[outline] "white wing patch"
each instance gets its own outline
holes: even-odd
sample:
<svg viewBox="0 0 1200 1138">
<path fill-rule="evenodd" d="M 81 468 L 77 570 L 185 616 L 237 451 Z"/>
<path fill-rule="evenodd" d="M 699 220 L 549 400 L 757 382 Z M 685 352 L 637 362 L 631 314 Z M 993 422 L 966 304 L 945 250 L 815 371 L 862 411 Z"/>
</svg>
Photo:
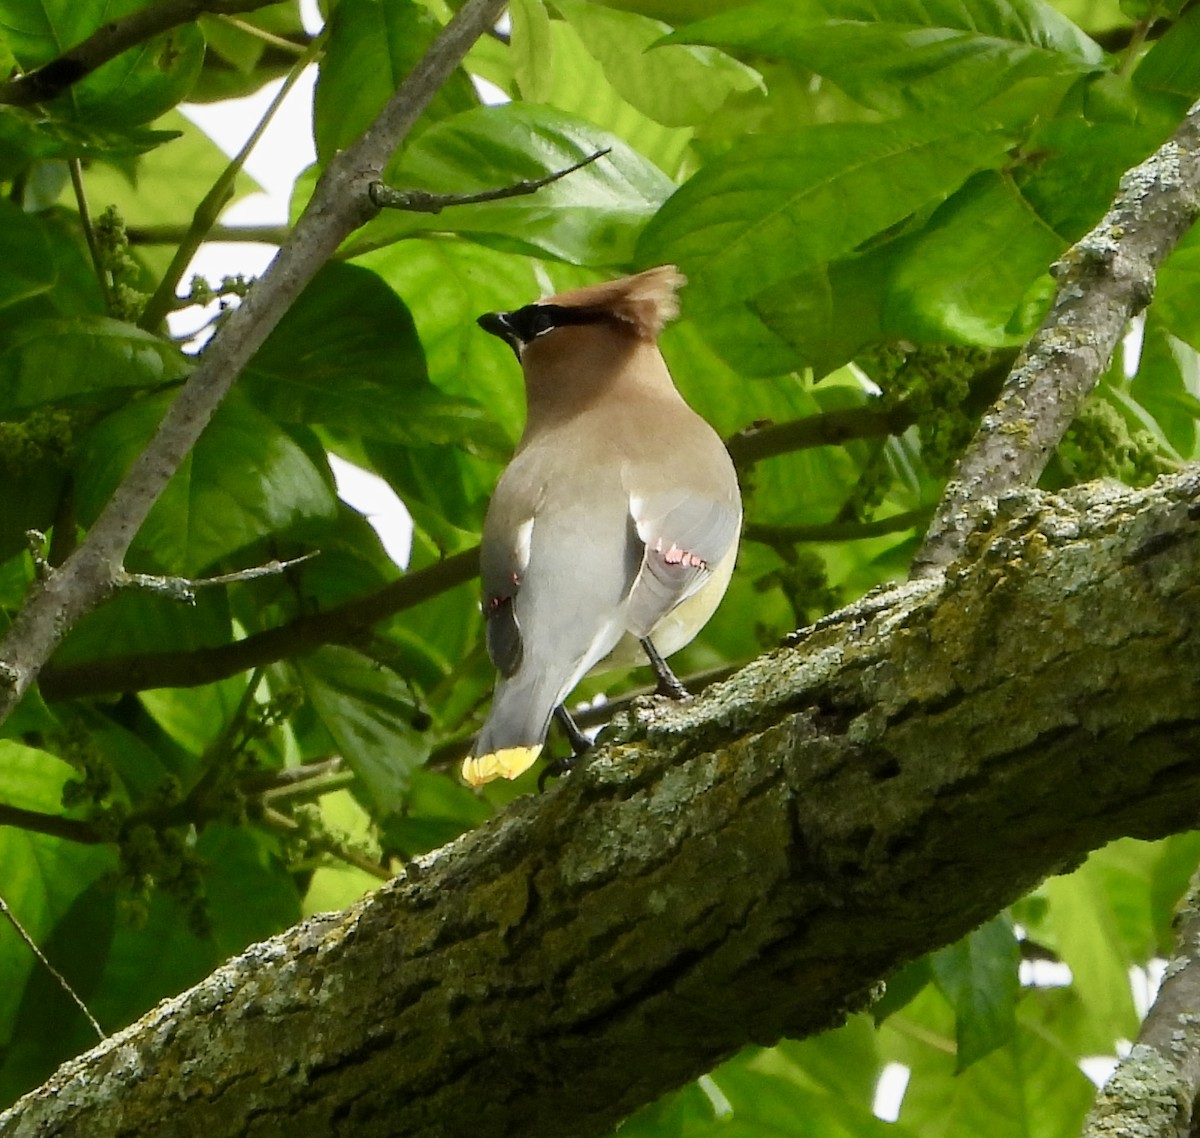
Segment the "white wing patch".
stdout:
<svg viewBox="0 0 1200 1138">
<path fill-rule="evenodd" d="M 515 534 L 514 555 L 516 571 L 519 575 L 523 575 L 530 562 L 532 537 L 536 518 L 531 517 L 518 526 Z"/>
</svg>

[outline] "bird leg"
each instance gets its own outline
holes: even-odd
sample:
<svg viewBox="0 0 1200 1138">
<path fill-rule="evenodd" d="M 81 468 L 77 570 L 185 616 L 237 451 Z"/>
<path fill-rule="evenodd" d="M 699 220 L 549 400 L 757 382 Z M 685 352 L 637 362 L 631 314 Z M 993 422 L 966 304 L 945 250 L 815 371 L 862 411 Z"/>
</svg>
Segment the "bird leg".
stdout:
<svg viewBox="0 0 1200 1138">
<path fill-rule="evenodd" d="M 690 699 L 690 694 L 684 685 L 675 675 L 648 637 L 639 641 L 648 658 L 657 680 L 656 694 L 675 700 L 682 701 Z"/>
<path fill-rule="evenodd" d="M 544 792 L 546 781 L 551 778 L 558 778 L 570 771 L 579 757 L 591 747 L 591 741 L 577 726 L 564 705 L 559 704 L 554 711 L 554 716 L 567 736 L 573 750 L 570 756 L 553 760 L 544 766 L 538 777 L 538 792 Z"/>
</svg>

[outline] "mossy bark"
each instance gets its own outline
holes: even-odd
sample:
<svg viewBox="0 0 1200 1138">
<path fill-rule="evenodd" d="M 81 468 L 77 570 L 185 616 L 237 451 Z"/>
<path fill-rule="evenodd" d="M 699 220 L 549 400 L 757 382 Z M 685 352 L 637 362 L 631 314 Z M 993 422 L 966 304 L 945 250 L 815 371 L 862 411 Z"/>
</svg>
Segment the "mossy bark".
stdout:
<svg viewBox="0 0 1200 1138">
<path fill-rule="evenodd" d="M 948 574 L 882 592 L 812 629 L 689 705 L 645 704 L 618 725 L 589 762 L 544 796 L 524 799 L 344 913 L 313 919 L 246 953 L 57 1074 L 0 1119 L 0 1136 L 414 1135 L 603 1135 L 623 1116 L 746 1045 L 814 1033 L 868 1002 L 883 977 L 908 959 L 953 940 L 1035 885 L 1115 836 L 1156 837 L 1195 824 L 1200 796 L 1200 473 L 1188 472 L 1140 493 L 1094 485 L 1058 498 L 1034 494 L 1008 499 Z"/>
</svg>

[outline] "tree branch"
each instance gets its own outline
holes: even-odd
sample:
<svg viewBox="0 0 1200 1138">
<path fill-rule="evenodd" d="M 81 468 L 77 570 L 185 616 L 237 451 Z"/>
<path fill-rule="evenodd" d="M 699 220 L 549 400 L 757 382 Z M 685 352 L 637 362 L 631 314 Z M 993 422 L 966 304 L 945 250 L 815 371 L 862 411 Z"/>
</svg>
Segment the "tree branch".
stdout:
<svg viewBox="0 0 1200 1138">
<path fill-rule="evenodd" d="M 0 104 L 26 106 L 51 100 L 121 53 L 162 33 L 194 20 L 204 14 L 229 14 L 250 12 L 279 2 L 279 0 L 160 0 L 160 2 L 103 25 L 86 39 L 54 59 L 26 73 L 0 83 Z"/>
<path fill-rule="evenodd" d="M 95 1138 L 158 1133 L 169 1111 L 173 1134 L 208 1138 L 277 1132 L 454 1138 L 482 1133 L 587 1138 L 747 1045 L 823 1030 L 866 1002 L 879 979 L 906 961 L 955 939 L 1091 849 L 1124 834 L 1151 839 L 1193 825 L 1200 792 L 1200 469 L 1134 492 L 1094 484 L 1058 497 L 1031 492 L 1003 500 L 971 564 L 871 596 L 792 647 L 769 654 L 687 706 L 651 700 L 616 725 L 607 742 L 548 794 L 524 798 L 342 914 L 314 918 L 250 950 L 61 1071 L 0 1118 L 2 1138 L 38 1133 Z"/>
<path fill-rule="evenodd" d="M 1015 487 L 1033 485 L 1105 368 L 1131 317 L 1147 306 L 1153 294 L 1157 268 L 1200 214 L 1200 106 L 1197 102 L 1172 137 L 1147 160 L 1124 175 L 1118 196 L 1100 224 L 1074 246 L 1051 268 L 1059 284 L 1056 299 L 1044 323 L 1022 351 L 997 400 L 957 464 L 913 567 L 913 576 L 932 573 L 954 560 L 963 550 L 981 503 Z"/>
<path fill-rule="evenodd" d="M 142 690 L 148 687 L 188 687 L 208 683 L 310 651 L 324 644 L 353 644 L 366 639 L 375 623 L 477 577 L 479 552 L 477 546 L 421 570 L 409 574 L 372 593 L 329 610 L 300 617 L 289 624 L 252 635 L 229 644 L 177 653 L 146 653 L 102 659 L 58 668 L 48 667 L 42 675 L 40 687 L 45 699 L 59 699 Z"/>
<path fill-rule="evenodd" d="M 1178 941 L 1157 996 L 1142 1025 L 1137 1043 L 1123 1059 L 1096 1099 L 1083 1131 L 1083 1138 L 1111 1138 L 1116 1135 L 1136 1134 L 1145 1138 L 1178 1138 L 1192 1133 L 1196 1101 L 1200 1088 L 1200 1033 L 1197 1014 L 1200 1009 L 1200 875 L 1195 876 L 1178 917 Z"/>
<path fill-rule="evenodd" d="M 743 539 L 771 545 L 862 540 L 904 531 L 927 522 L 930 516 L 930 510 L 919 509 L 865 522 L 836 522 L 807 525 L 774 525 L 750 523 L 744 527 Z"/>
<path fill-rule="evenodd" d="M 453 206 L 477 204 L 520 196 L 530 195 L 609 154 L 612 148 L 603 148 L 569 166 L 537 179 L 527 179 L 502 187 L 468 194 L 438 193 L 415 189 L 403 190 L 391 187 L 381 182 L 373 183 L 370 188 L 371 200 L 380 208 L 437 214 Z"/>
<path fill-rule="evenodd" d="M 8 826 L 84 844 L 99 844 L 104 840 L 89 822 L 22 808 L 0 802 L 0 826 Z"/>
<path fill-rule="evenodd" d="M 112 594 L 115 575 L 133 538 L 156 500 L 195 442 L 236 377 L 299 294 L 350 232 L 377 213 L 367 194 L 390 155 L 481 33 L 497 19 L 505 0 L 467 0 L 362 136 L 331 160 L 290 237 L 246 299 L 221 324 L 200 363 L 170 407 L 157 432 L 91 528 L 85 541 L 47 581 L 34 588 L 0 645 L 0 722 L 5 718 L 33 682 L 61 637 L 84 615 Z"/>
</svg>

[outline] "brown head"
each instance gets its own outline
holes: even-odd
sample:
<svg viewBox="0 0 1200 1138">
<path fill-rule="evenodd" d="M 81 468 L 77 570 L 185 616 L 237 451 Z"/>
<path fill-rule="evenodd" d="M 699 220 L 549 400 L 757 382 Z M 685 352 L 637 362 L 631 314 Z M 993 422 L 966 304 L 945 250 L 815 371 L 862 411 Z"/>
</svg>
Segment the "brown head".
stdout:
<svg viewBox="0 0 1200 1138">
<path fill-rule="evenodd" d="M 630 384 L 673 387 L 655 343 L 664 325 L 679 313 L 677 289 L 687 282 L 674 265 L 664 265 L 624 278 L 565 292 L 508 312 L 488 313 L 478 319 L 479 326 L 508 342 L 524 369 L 531 414 L 575 411 L 615 385 Z"/>
</svg>

